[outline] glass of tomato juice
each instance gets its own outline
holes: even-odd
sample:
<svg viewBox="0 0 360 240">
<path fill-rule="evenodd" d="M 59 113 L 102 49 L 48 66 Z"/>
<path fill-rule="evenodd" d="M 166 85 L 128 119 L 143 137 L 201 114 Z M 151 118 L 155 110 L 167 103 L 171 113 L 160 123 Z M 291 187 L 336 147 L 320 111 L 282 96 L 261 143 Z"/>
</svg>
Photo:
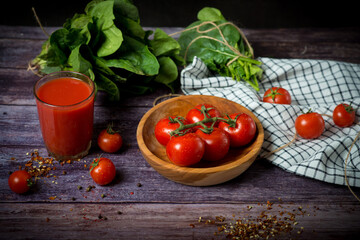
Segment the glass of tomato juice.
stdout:
<svg viewBox="0 0 360 240">
<path fill-rule="evenodd" d="M 34 86 L 34 93 L 36 100 L 39 119 L 42 134 L 45 145 L 49 154 L 57 160 L 65 160 L 78 159 L 87 155 L 91 146 L 91 142 L 93 130 L 93 121 L 95 89 L 93 81 L 85 75 L 75 72 L 65 71 L 51 73 L 38 80 Z"/>
</svg>

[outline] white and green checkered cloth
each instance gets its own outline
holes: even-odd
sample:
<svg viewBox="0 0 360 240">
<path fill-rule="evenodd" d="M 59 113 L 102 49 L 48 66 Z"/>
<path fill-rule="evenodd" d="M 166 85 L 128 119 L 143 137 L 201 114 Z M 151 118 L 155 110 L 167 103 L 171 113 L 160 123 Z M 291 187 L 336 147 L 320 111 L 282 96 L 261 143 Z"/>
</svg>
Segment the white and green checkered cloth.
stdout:
<svg viewBox="0 0 360 240">
<path fill-rule="evenodd" d="M 181 73 L 181 90 L 188 95 L 212 95 L 225 98 L 241 104 L 253 112 L 262 124 L 265 132 L 264 142 L 260 156 L 264 155 L 291 141 L 295 133 L 294 123 L 297 116 L 310 109 L 315 112 L 331 115 L 334 108 L 341 103 L 347 103 L 352 105 L 356 112 L 356 123 L 358 123 L 360 115 L 360 65 L 342 62 L 322 60 L 258 58 L 264 64 L 260 67 L 264 70 L 263 78 L 259 82 L 260 91 L 257 92 L 243 82 L 238 82 L 228 77 L 222 77 L 211 73 L 200 59 L 195 57 L 193 63 L 186 67 Z M 351 145 L 360 129 L 359 123 L 347 128 L 336 127 L 331 118 L 325 116 L 325 132 L 317 139 L 307 140 L 300 137 L 291 145 L 267 157 L 270 162 L 290 172 L 327 182 L 342 185 L 346 184 L 344 174 L 345 160 Z M 353 146 L 347 164 L 347 178 L 350 186 L 360 187 L 360 139 Z M 262 96 L 269 87 L 282 87 L 288 90 L 292 97 L 292 105 L 286 105 L 266 103 L 262 102 Z"/>
</svg>

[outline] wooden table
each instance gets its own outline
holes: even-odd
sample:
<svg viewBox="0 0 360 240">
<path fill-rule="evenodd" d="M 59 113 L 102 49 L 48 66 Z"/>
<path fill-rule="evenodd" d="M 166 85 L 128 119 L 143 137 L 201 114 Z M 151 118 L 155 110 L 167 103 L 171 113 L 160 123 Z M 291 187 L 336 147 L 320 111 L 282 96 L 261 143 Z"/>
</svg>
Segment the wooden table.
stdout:
<svg viewBox="0 0 360 240">
<path fill-rule="evenodd" d="M 194 187 L 182 185 L 165 179 L 149 166 L 140 153 L 136 140 L 136 131 L 137 125 L 143 114 L 151 108 L 153 100 L 158 96 L 167 93 L 167 89 L 160 89 L 154 93 L 139 97 L 130 98 L 115 104 L 108 103 L 103 94 L 99 94 L 95 105 L 94 140 L 100 131 L 111 121 L 119 128 L 126 144 L 118 154 L 104 154 L 94 143 L 89 156 L 80 161 L 62 165 L 55 163 L 49 174 L 49 178 L 42 178 L 36 183 L 36 188 L 26 195 L 19 195 L 12 193 L 7 184 L 9 173 L 24 165 L 31 157 L 27 154 L 37 149 L 43 158 L 47 155 L 42 140 L 32 88 L 38 78 L 31 71 L 27 71 L 28 62 L 37 55 L 46 36 L 36 27 L 18 27 L 0 26 L 0 208 L 0 239 L 7 239 L 161 239 L 225 239 L 225 233 L 214 234 L 223 224 L 235 224 L 234 219 L 248 220 L 252 217 L 259 217 L 263 211 L 280 218 L 293 213 L 296 218 L 291 221 L 293 229 L 290 233 L 283 233 L 277 237 L 283 239 L 358 239 L 360 231 L 360 204 L 350 192 L 348 188 L 294 175 L 283 170 L 262 159 L 258 159 L 247 171 L 238 177 L 224 184 L 208 187 Z M 360 29 L 243 29 L 255 51 L 256 56 L 264 56 L 278 58 L 299 58 L 330 59 L 356 63 L 360 63 Z M 88 186 L 95 185 L 88 172 L 89 163 L 99 154 L 112 159 L 117 169 L 117 177 L 114 183 L 106 187 L 97 186 L 89 191 L 85 191 Z M 224 222 L 210 222 L 218 216 L 226 217 Z M 165 29 L 169 34 L 180 29 Z M 47 28 L 48 33 L 56 28 Z M 359 195 L 360 189 L 353 189 Z"/>
</svg>

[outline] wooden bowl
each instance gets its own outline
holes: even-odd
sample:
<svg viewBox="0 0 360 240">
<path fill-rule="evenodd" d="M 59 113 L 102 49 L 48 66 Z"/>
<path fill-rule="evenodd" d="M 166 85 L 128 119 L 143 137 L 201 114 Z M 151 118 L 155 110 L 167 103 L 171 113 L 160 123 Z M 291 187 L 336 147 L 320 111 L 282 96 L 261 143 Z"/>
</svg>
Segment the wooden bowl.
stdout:
<svg viewBox="0 0 360 240">
<path fill-rule="evenodd" d="M 232 179 L 238 176 L 246 170 L 254 161 L 259 153 L 264 140 L 264 133 L 263 128 L 260 122 L 250 110 L 232 101 L 220 97 L 201 95 L 190 95 L 186 96 L 182 96 L 170 99 L 160 103 L 151 109 L 144 115 L 139 123 L 137 130 L 137 142 L 143 156 L 150 165 L 159 173 L 170 180 L 187 185 L 198 186 L 208 186 L 222 183 Z M 183 116 L 185 117 L 187 112 L 192 108 L 201 103 L 207 103 L 212 105 L 218 109 L 221 113 L 226 114 L 241 112 L 248 114 L 253 118 L 257 126 L 257 134 L 255 139 L 249 145 L 239 148 L 230 148 L 230 150 L 224 159 L 214 162 L 209 162 L 202 160 L 197 164 L 190 167 L 182 167 L 174 165 L 168 158 L 166 154 L 166 148 L 157 142 L 154 133 L 155 125 L 160 119 L 170 115 Z"/>
</svg>

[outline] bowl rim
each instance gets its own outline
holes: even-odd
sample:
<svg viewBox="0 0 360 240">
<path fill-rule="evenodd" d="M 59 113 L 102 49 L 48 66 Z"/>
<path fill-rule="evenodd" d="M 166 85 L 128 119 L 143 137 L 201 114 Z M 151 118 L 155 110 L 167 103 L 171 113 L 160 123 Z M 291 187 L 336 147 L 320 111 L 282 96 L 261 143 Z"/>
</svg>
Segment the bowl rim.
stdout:
<svg viewBox="0 0 360 240">
<path fill-rule="evenodd" d="M 164 160 L 158 157 L 149 149 L 145 143 L 142 135 L 144 124 L 147 119 L 151 114 L 164 105 L 180 99 L 178 98 L 187 98 L 200 97 L 220 98 L 223 100 L 229 101 L 235 104 L 239 105 L 243 107 L 248 111 L 255 122 L 257 127 L 257 136 L 255 141 L 259 141 L 258 139 L 259 135 L 261 138 L 260 140 L 261 144 L 254 144 L 256 155 L 260 152 L 264 139 L 264 130 L 261 123 L 257 117 L 248 109 L 242 105 L 233 101 L 220 97 L 209 95 L 182 95 L 184 96 L 179 96 L 168 99 L 156 105 L 146 112 L 143 116 L 139 122 L 137 130 L 137 136 L 138 146 L 143 154 L 150 155 L 152 156 L 152 160 L 163 167 L 163 168 L 170 169 L 173 171 L 181 172 L 189 174 L 189 172 L 198 173 L 200 172 L 204 174 L 216 172 L 225 168 L 227 171 L 235 168 L 239 166 L 238 160 L 227 163 L 219 166 L 199 168 L 178 166 L 170 162 Z M 241 159 L 243 163 L 248 162 L 253 156 L 246 154 Z M 143 156 L 148 163 L 149 161 Z M 140 148 L 141 145 L 144 148 Z"/>
</svg>

